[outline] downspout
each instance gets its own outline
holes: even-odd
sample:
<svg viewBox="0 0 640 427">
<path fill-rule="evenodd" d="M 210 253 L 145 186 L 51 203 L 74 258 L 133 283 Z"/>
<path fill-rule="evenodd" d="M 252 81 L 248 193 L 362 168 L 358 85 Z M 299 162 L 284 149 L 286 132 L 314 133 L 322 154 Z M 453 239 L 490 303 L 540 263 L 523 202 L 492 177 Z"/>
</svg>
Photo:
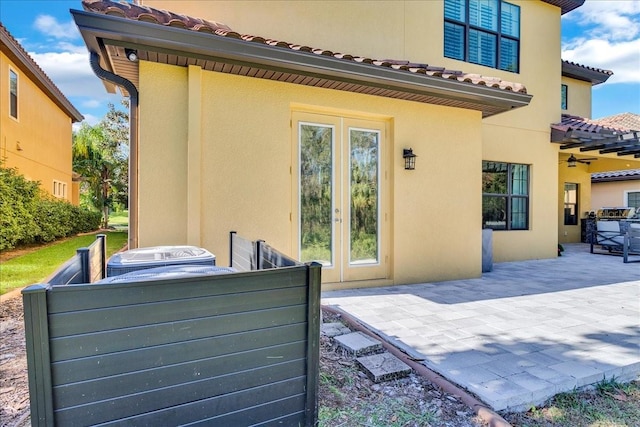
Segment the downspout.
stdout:
<svg viewBox="0 0 640 427">
<path fill-rule="evenodd" d="M 138 247 L 138 157 L 138 119 L 139 103 L 138 90 L 132 82 L 120 76 L 103 69 L 100 65 L 100 58 L 97 52 L 92 51 L 90 54 L 90 64 L 93 71 L 99 78 L 110 82 L 125 88 L 129 94 L 130 102 L 130 133 L 129 137 L 130 141 L 129 154 L 129 201 L 129 217 L 128 248 L 133 249 Z"/>
</svg>

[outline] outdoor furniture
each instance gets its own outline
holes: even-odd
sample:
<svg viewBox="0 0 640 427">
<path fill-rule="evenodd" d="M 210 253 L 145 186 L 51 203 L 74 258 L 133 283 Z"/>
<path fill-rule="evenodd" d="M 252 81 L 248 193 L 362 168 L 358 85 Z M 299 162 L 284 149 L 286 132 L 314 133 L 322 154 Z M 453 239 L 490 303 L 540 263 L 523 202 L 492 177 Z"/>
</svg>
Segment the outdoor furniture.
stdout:
<svg viewBox="0 0 640 427">
<path fill-rule="evenodd" d="M 637 259 L 633 261 L 628 260 L 630 255 L 636 255 L 640 257 L 640 224 L 630 224 L 629 228 L 627 232 L 624 237 L 623 252 L 623 259 L 624 263 L 633 262 L 640 262 L 640 258 Z"/>
<path fill-rule="evenodd" d="M 597 224 L 595 232 L 595 238 L 591 238 L 591 253 L 594 253 L 594 245 L 599 245 L 604 250 L 611 252 L 622 252 L 624 243 L 624 236 L 620 229 L 620 223 L 617 221 L 597 221 Z"/>
</svg>

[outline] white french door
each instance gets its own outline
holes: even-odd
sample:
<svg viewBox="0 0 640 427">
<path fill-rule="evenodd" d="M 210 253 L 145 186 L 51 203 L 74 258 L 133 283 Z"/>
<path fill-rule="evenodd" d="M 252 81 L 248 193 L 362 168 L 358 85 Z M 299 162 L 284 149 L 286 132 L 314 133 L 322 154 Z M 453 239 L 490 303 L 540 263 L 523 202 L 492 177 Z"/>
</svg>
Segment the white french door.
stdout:
<svg viewBox="0 0 640 427">
<path fill-rule="evenodd" d="M 317 261 L 323 265 L 323 282 L 337 282 L 388 278 L 387 230 L 388 224 L 386 193 L 386 166 L 384 151 L 385 122 L 305 113 L 293 113 L 293 123 L 295 127 L 294 148 L 294 181 L 297 193 L 294 203 L 294 237 L 300 261 Z"/>
</svg>

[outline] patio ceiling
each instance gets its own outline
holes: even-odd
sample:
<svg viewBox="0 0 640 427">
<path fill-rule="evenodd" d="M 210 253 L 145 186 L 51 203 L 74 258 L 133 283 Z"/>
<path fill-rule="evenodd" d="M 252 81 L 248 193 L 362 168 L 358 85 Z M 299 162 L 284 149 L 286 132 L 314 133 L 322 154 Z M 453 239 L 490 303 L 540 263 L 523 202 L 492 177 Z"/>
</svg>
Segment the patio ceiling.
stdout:
<svg viewBox="0 0 640 427">
<path fill-rule="evenodd" d="M 563 150 L 576 149 L 582 152 L 597 152 L 597 154 L 615 154 L 621 157 L 625 156 L 636 158 L 640 158 L 640 131 L 603 126 L 594 121 L 575 116 L 563 115 L 562 122 L 551 125 L 551 142 L 561 144 L 560 149 Z"/>
</svg>

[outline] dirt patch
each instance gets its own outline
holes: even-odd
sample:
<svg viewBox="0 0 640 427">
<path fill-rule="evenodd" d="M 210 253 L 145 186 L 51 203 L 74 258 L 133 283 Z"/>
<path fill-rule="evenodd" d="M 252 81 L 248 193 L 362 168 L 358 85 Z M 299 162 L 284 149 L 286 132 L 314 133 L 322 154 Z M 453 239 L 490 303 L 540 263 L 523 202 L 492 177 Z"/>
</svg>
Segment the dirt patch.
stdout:
<svg viewBox="0 0 640 427">
<path fill-rule="evenodd" d="M 21 426 L 29 414 L 29 398 L 23 313 L 22 298 L 17 294 L 9 298 L 4 295 L 0 300 L 0 426 Z"/>
</svg>

